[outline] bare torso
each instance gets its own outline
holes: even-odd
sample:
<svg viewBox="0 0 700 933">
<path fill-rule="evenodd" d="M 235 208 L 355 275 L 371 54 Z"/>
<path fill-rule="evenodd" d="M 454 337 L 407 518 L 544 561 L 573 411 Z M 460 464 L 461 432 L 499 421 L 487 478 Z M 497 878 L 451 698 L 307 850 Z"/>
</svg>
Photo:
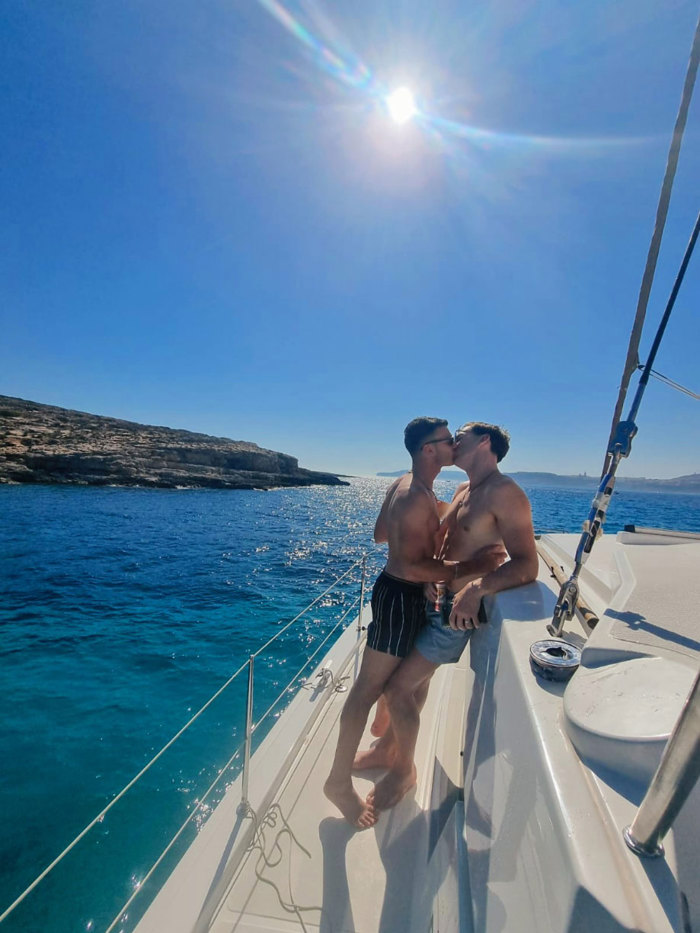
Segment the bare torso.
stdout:
<svg viewBox="0 0 700 933">
<path fill-rule="evenodd" d="M 413 474 L 407 474 L 390 487 L 378 520 L 383 524 L 388 544 L 387 572 L 396 577 L 413 582 L 424 582 L 427 576 L 415 566 L 421 561 L 433 558 L 436 537 L 440 524 L 437 501 L 432 491 Z"/>
<path fill-rule="evenodd" d="M 465 561 L 471 558 L 481 549 L 489 545 L 503 545 L 503 541 L 496 518 L 496 502 L 508 488 L 515 485 L 511 479 L 496 472 L 472 489 L 469 483 L 462 484 L 458 489 L 440 531 L 440 547 L 438 556 L 447 560 Z M 459 576 L 449 587 L 454 593 L 459 590 L 467 583 L 481 574 Z"/>
</svg>

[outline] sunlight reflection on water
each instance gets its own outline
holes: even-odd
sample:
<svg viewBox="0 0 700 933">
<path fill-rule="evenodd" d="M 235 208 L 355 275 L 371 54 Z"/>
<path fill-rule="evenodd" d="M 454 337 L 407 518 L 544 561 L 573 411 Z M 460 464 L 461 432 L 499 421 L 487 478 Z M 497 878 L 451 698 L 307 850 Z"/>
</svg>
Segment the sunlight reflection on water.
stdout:
<svg viewBox="0 0 700 933">
<path fill-rule="evenodd" d="M 6 816 L 0 829 L 0 860 L 6 868 L 0 881 L 0 904 L 7 904 L 67 843 L 257 648 L 367 552 L 370 586 L 386 552 L 372 543 L 373 524 L 391 478 L 352 479 L 351 486 L 249 491 L 98 489 L 71 487 L 0 487 L 0 506 L 6 519 L 0 530 L 0 549 L 5 556 L 0 605 L 6 695 L 14 699 L 5 709 L 0 755 L 3 766 L 0 806 Z M 125 879 L 141 877 L 183 817 L 182 800 L 196 801 L 241 741 L 246 678 L 239 678 L 191 731 L 164 756 L 120 812 L 107 815 L 96 838 L 81 844 L 64 872 L 31 895 L 31 915 L 45 933 L 65 933 L 76 928 L 75 917 L 92 918 L 102 926 L 123 901 Z M 324 597 L 265 653 L 256 664 L 255 719 L 259 718 L 283 689 L 359 591 L 357 571 L 351 581 Z M 618 492 L 613 499 L 606 530 L 615 530 L 628 522 L 700 531 L 700 497 Z M 578 531 L 590 507 L 591 490 L 531 488 L 535 530 Z M 435 491 L 449 500 L 457 481 L 439 479 Z M 27 929 L 27 915 L 7 922 L 7 931 Z"/>
</svg>

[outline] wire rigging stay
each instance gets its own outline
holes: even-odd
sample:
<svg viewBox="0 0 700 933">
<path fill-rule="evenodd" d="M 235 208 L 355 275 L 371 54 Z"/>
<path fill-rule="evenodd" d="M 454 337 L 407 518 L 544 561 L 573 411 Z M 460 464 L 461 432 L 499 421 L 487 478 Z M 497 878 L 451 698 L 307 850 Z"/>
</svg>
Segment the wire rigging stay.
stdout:
<svg viewBox="0 0 700 933">
<path fill-rule="evenodd" d="M 683 386 L 666 376 L 651 368 L 650 374 L 659 381 L 683 393 L 696 400 L 700 400 L 700 394 L 697 393 L 688 388 Z M 643 370 L 644 368 L 644 364 L 639 364 L 638 369 Z"/>
<path fill-rule="evenodd" d="M 672 138 L 658 205 L 655 225 L 642 282 L 635 320 L 633 325 L 619 394 L 614 413 L 610 437 L 599 487 L 593 501 L 576 551 L 574 568 L 568 580 L 562 586 L 547 630 L 552 636 L 560 637 L 565 621 L 572 619 L 579 599 L 579 574 L 602 529 L 614 489 L 616 472 L 621 459 L 629 456 L 633 439 L 637 432 L 636 418 L 652 369 L 653 364 L 700 232 L 700 212 L 697 218 L 646 363 L 640 367 L 638 349 L 665 223 L 682 140 L 700 60 L 700 18 L 696 28 L 680 106 Z M 620 419 L 631 375 L 638 367 L 643 369 L 638 387 L 626 421 Z"/>
<path fill-rule="evenodd" d="M 639 346 L 662 238 L 665 226 L 677 165 L 700 60 L 700 17 L 696 27 L 680 104 L 673 132 L 658 204 L 654 228 L 640 289 L 635 317 L 632 329 L 618 397 L 614 411 L 605 462 L 602 472 L 603 477 L 610 467 L 610 450 L 622 412 L 631 376 L 639 365 Z"/>
</svg>

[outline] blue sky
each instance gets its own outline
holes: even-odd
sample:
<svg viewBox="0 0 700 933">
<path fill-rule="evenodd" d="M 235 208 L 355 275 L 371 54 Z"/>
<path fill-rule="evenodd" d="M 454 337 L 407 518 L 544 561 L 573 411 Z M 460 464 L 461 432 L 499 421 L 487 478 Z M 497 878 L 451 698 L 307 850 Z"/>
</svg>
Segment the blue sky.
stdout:
<svg viewBox="0 0 700 933">
<path fill-rule="evenodd" d="M 0 393 L 91 412 L 253 441 L 296 456 L 305 467 L 351 473 L 398 469 L 407 462 L 401 435 L 407 421 L 419 414 L 502 423 L 512 432 L 509 470 L 597 471 L 602 461 L 698 11 L 696 3 L 679 0 L 500 0 L 470 3 L 454 0 L 338 0 L 323 2 L 135 0 L 49 3 L 6 0 L 0 14 L 1 124 Z M 639 433 L 622 475 L 671 476 L 700 471 L 700 404 L 652 380 L 638 419 Z M 648 349 L 700 205 L 700 88 L 692 106 L 641 353 Z M 700 256 L 695 255 L 655 368 L 698 392 Z M 402 84 L 412 87 L 423 117 L 400 126 L 390 121 L 381 95 Z"/>
</svg>

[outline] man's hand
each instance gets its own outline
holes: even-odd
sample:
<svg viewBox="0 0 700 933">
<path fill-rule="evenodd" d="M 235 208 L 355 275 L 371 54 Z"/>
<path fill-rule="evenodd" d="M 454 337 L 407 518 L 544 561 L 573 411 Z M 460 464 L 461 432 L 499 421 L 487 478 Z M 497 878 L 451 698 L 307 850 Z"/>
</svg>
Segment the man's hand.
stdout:
<svg viewBox="0 0 700 933">
<path fill-rule="evenodd" d="M 457 631 L 479 628 L 478 612 L 483 594 L 480 580 L 476 580 L 467 584 L 455 597 L 449 620 L 450 627 Z"/>
</svg>

